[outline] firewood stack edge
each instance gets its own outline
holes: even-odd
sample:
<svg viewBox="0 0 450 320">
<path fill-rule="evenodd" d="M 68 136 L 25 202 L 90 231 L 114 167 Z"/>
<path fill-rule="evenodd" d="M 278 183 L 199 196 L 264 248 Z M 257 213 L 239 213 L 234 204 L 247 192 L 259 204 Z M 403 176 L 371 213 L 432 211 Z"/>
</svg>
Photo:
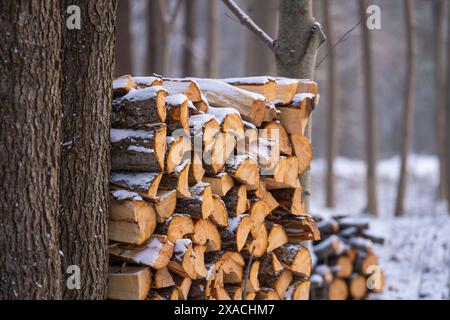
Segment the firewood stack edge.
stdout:
<svg viewBox="0 0 450 320">
<path fill-rule="evenodd" d="M 317 87 L 314 81 L 266 77 L 238 78 L 217 80 L 209 79 L 170 79 L 157 76 L 145 77 L 133 77 L 127 75 L 116 79 L 113 84 L 113 97 L 111 121 L 111 155 L 109 231 L 109 246 L 110 266 L 108 284 L 108 298 L 122 300 L 164 299 L 269 300 L 275 299 L 298 300 L 309 299 L 312 258 L 305 241 L 321 239 L 314 219 L 307 213 L 302 199 L 303 193 L 299 178 L 309 166 L 312 158 L 311 142 L 304 135 L 307 122 L 318 100 Z"/>
<path fill-rule="evenodd" d="M 313 243 L 313 271 L 310 278 L 311 284 L 311 291 L 310 296 L 311 300 L 356 300 L 367 299 L 371 293 L 381 293 L 385 285 L 384 273 L 380 266 L 375 246 L 384 244 L 384 239 L 371 233 L 369 229 L 369 222 L 362 218 L 346 216 L 335 216 L 333 217 L 315 217 L 316 223 L 321 235 L 322 239 Z"/>
</svg>

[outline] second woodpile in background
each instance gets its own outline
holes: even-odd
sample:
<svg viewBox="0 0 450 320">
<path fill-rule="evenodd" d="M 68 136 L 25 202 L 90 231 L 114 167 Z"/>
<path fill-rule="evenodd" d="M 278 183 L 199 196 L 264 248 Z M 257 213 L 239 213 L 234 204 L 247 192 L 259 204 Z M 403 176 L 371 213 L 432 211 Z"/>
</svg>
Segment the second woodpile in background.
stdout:
<svg viewBox="0 0 450 320">
<path fill-rule="evenodd" d="M 379 293 L 383 291 L 385 283 L 384 274 L 378 263 L 378 257 L 375 251 L 375 244 L 384 244 L 384 239 L 369 233 L 369 222 L 363 219 L 344 216 L 336 216 L 331 218 L 315 217 L 317 226 L 320 231 L 322 240 L 314 242 L 313 249 L 314 265 L 311 279 L 311 300 L 342 300 L 351 299 L 358 300 L 368 298 L 370 293 Z"/>
<path fill-rule="evenodd" d="M 110 270 L 108 296 L 112 299 L 287 299 L 300 300 L 309 298 L 312 263 L 310 252 L 301 242 L 308 240 L 318 240 L 320 236 L 313 219 L 307 213 L 302 199 L 303 193 L 298 177 L 309 167 L 312 157 L 312 146 L 304 133 L 309 117 L 317 102 L 317 86 L 313 81 L 263 77 L 217 80 L 205 79 L 162 79 L 158 77 L 138 77 L 124 76 L 114 81 L 114 99 L 112 108 L 111 155 L 111 198 L 109 233 Z"/>
</svg>

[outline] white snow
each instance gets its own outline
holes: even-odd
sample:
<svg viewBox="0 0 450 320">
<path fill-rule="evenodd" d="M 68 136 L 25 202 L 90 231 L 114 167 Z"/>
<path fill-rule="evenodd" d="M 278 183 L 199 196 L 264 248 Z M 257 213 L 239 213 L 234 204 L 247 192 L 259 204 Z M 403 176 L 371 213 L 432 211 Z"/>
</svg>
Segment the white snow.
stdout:
<svg viewBox="0 0 450 320">
<path fill-rule="evenodd" d="M 154 180 L 160 173 L 149 173 L 145 172 L 141 173 L 133 173 L 131 172 L 127 173 L 117 172 L 113 172 L 110 176 L 110 181 L 113 183 L 118 183 L 120 182 L 126 184 L 130 188 L 147 189 Z"/>
<path fill-rule="evenodd" d="M 246 216 L 249 216 L 247 215 L 239 215 L 241 216 L 229 218 L 228 221 L 228 227 L 227 229 L 228 231 L 233 233 L 238 227 L 242 219 Z"/>
<path fill-rule="evenodd" d="M 152 76 L 146 76 L 144 77 L 134 77 L 134 80 L 137 85 L 140 86 L 150 87 L 151 86 L 156 82 L 161 80 L 160 78 Z"/>
<path fill-rule="evenodd" d="M 266 101 L 266 99 L 263 95 L 243 90 L 228 84 L 221 81 L 208 79 L 194 78 L 190 78 L 197 83 L 208 100 L 208 96 L 212 93 L 216 94 L 221 93 L 223 94 L 222 99 L 225 103 L 226 100 L 225 95 L 232 98 L 237 96 L 235 95 L 245 95 L 250 97 L 254 100 L 261 101 Z M 230 101 L 229 105 L 232 105 L 234 102 Z"/>
<path fill-rule="evenodd" d="M 267 76 L 258 76 L 254 77 L 246 77 L 228 78 L 222 79 L 220 80 L 229 84 L 240 85 L 263 85 L 269 82 L 274 81 L 275 81 L 275 78 Z"/>
<path fill-rule="evenodd" d="M 166 97 L 166 104 L 170 106 L 177 106 L 181 105 L 187 101 L 188 99 L 186 95 L 182 94 L 175 94 Z"/>
<path fill-rule="evenodd" d="M 321 158 L 312 162 L 312 184 L 311 213 L 327 216 L 335 214 L 348 214 L 354 217 L 362 217 L 370 221 L 370 233 L 386 238 L 384 246 L 375 245 L 374 248 L 380 259 L 379 263 L 385 274 L 386 286 L 383 293 L 370 296 L 374 299 L 450 299 L 450 217 L 445 203 L 437 201 L 438 162 L 435 156 L 411 155 L 409 161 L 409 174 L 407 184 L 405 207 L 406 212 L 404 217 L 396 218 L 393 214 L 395 203 L 399 164 L 399 157 L 380 161 L 377 167 L 378 185 L 378 203 L 379 217 L 374 217 L 362 214 L 366 201 L 365 176 L 366 165 L 362 161 L 340 158 L 335 161 L 337 207 L 333 209 L 326 208 L 324 202 L 325 197 L 324 182 L 326 163 Z"/>
<path fill-rule="evenodd" d="M 153 267 L 159 256 L 159 254 L 163 246 L 161 242 L 157 237 L 153 237 L 145 246 L 145 248 L 137 253 L 133 258 L 138 263 L 140 263 L 148 266 Z"/>
<path fill-rule="evenodd" d="M 129 146 L 127 149 L 127 151 L 130 151 L 142 153 L 146 153 L 151 154 L 149 153 L 154 153 L 154 150 L 149 148 L 147 148 L 140 146 Z"/>
<path fill-rule="evenodd" d="M 111 192 L 111 193 L 114 199 L 119 200 L 125 200 L 129 199 L 136 200 L 143 200 L 142 197 L 137 194 L 138 193 L 128 191 L 126 190 L 115 190 Z"/>
<path fill-rule="evenodd" d="M 123 77 L 118 78 L 113 81 L 113 90 L 115 90 L 123 88 L 128 84 L 128 77 L 125 76 Z"/>
<path fill-rule="evenodd" d="M 211 107 L 211 105 L 208 109 L 208 113 L 213 115 L 218 121 L 221 125 L 227 116 L 231 114 L 235 114 L 241 117 L 239 111 L 233 108 L 221 108 Z"/>
<path fill-rule="evenodd" d="M 305 99 L 313 100 L 315 99 L 315 95 L 311 93 L 299 93 L 295 95 L 291 104 L 291 106 L 298 107 L 300 107 L 302 103 Z"/>
<path fill-rule="evenodd" d="M 128 101 L 141 101 L 146 100 L 153 99 L 157 97 L 157 93 L 161 91 L 166 91 L 163 87 L 159 86 L 152 86 L 154 87 L 150 87 L 142 89 L 133 89 L 129 91 L 126 95 L 121 98 L 121 101 L 125 100 Z"/>
<path fill-rule="evenodd" d="M 174 248 L 174 257 L 179 261 L 181 261 L 183 257 L 183 256 L 188 248 L 192 243 L 193 242 L 189 239 L 179 239 L 175 241 Z"/>
<path fill-rule="evenodd" d="M 111 142 L 115 143 L 126 139 L 134 139 L 132 138 L 141 139 L 152 139 L 153 137 L 153 133 L 148 131 L 140 130 L 118 129 L 111 129 Z"/>
<path fill-rule="evenodd" d="M 189 117 L 189 126 L 192 127 L 196 128 L 197 127 L 202 127 L 207 123 L 212 120 L 215 120 L 219 125 L 219 123 L 213 114 L 205 113 L 204 114 L 194 115 Z"/>
</svg>

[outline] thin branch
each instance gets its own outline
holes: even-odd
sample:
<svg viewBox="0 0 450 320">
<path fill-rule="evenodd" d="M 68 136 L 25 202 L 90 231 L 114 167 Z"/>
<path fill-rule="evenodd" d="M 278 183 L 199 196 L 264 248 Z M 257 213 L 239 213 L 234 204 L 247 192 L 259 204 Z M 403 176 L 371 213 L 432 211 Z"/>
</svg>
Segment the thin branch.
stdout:
<svg viewBox="0 0 450 320">
<path fill-rule="evenodd" d="M 365 19 L 361 19 L 361 20 L 344 34 L 331 48 L 329 52 L 327 52 L 325 56 L 320 60 L 316 66 L 317 69 L 321 64 L 332 52 L 339 44 L 347 39 L 351 32 L 353 32 L 356 28 L 360 26 Z"/>
<path fill-rule="evenodd" d="M 228 7 L 239 20 L 241 24 L 245 26 L 252 32 L 262 40 L 273 52 L 275 48 L 274 40 L 261 29 L 233 0 L 222 0 L 224 4 Z"/>
<path fill-rule="evenodd" d="M 160 12 L 161 17 L 166 28 L 169 22 L 170 17 L 168 15 L 165 11 L 165 9 L 164 0 L 158 0 L 158 8 Z"/>
</svg>

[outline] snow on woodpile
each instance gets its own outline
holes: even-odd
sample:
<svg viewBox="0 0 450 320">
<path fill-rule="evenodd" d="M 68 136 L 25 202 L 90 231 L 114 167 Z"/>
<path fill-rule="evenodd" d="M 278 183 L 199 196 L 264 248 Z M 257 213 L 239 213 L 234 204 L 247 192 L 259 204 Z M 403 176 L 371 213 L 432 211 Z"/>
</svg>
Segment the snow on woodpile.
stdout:
<svg viewBox="0 0 450 320">
<path fill-rule="evenodd" d="M 174 248 L 174 257 L 177 261 L 181 261 L 184 255 L 188 248 L 192 243 L 193 242 L 189 239 L 179 239 L 175 241 Z"/>
<path fill-rule="evenodd" d="M 142 101 L 156 98 L 158 93 L 159 92 L 163 91 L 164 92 L 168 92 L 161 86 L 153 86 L 148 88 L 140 89 L 132 89 L 124 96 L 120 98 L 119 97 L 120 101 Z"/>
<path fill-rule="evenodd" d="M 126 87 L 128 85 L 129 79 L 128 77 L 122 77 L 115 79 L 113 82 L 113 90 L 117 90 Z"/>
<path fill-rule="evenodd" d="M 111 142 L 114 142 L 113 143 L 125 140 L 130 139 L 132 140 L 133 138 L 140 139 L 149 139 L 149 140 L 154 138 L 153 133 L 149 131 L 141 130 L 119 129 L 111 129 Z"/>
<path fill-rule="evenodd" d="M 210 185 L 208 183 L 200 182 L 189 189 L 189 190 L 191 193 L 193 199 L 197 199 L 201 201 L 202 201 L 203 197 L 202 196 L 204 189 Z"/>
<path fill-rule="evenodd" d="M 310 93 L 299 93 L 294 96 L 291 106 L 296 107 L 301 107 L 302 104 L 305 99 L 310 99 L 308 100 L 314 101 L 315 97 L 316 97 L 314 94 Z"/>
<path fill-rule="evenodd" d="M 258 76 L 254 77 L 243 77 L 228 78 L 222 79 L 220 80 L 229 84 L 240 85 L 262 85 L 266 84 L 270 82 L 274 82 L 276 80 L 274 77 L 266 76 Z"/>
<path fill-rule="evenodd" d="M 139 153 L 145 153 L 150 154 L 155 152 L 154 149 L 142 147 L 143 146 L 134 146 L 132 145 L 128 147 L 127 150 L 128 151 Z"/>
<path fill-rule="evenodd" d="M 233 86 L 221 81 L 217 80 L 206 79 L 196 78 L 192 78 L 192 80 L 196 81 L 200 87 L 200 88 L 208 100 L 214 100 L 214 97 L 218 94 L 224 105 L 232 105 L 239 100 L 239 94 L 242 95 L 249 96 L 251 99 L 259 101 L 266 101 L 267 99 L 263 95 L 247 91 Z"/>
<path fill-rule="evenodd" d="M 201 114 L 195 115 L 189 117 L 189 126 L 192 127 L 196 128 L 197 127 L 202 127 L 208 123 L 210 121 L 215 120 L 218 124 L 220 123 L 217 118 L 213 115 L 209 113 L 205 113 Z"/>
<path fill-rule="evenodd" d="M 118 200 L 133 200 L 137 201 L 139 200 L 143 200 L 142 197 L 137 194 L 138 193 L 127 191 L 129 190 L 113 190 L 115 191 L 111 191 L 111 196 L 112 194 L 113 199 Z"/>
<path fill-rule="evenodd" d="M 123 183 L 130 187 L 130 188 L 143 190 L 144 189 L 148 189 L 151 185 L 155 178 L 157 178 L 161 173 L 153 173 L 145 172 L 141 173 L 125 172 L 113 172 L 110 176 L 110 183 Z"/>
<path fill-rule="evenodd" d="M 160 252 L 163 246 L 163 243 L 158 239 L 159 238 L 154 236 L 149 242 L 147 242 L 140 252 L 137 253 L 133 258 L 134 261 L 138 263 L 152 267 L 154 265 L 158 258 L 160 254 Z"/>
<path fill-rule="evenodd" d="M 233 217 L 228 219 L 228 226 L 227 230 L 232 233 L 237 229 L 241 221 L 244 217 L 249 216 L 245 214 L 246 215 L 241 215 L 237 217 Z"/>
<path fill-rule="evenodd" d="M 153 86 L 156 83 L 162 83 L 162 81 L 160 78 L 153 76 L 147 76 L 143 77 L 134 77 L 134 80 L 135 82 L 138 86 L 149 87 Z"/>
<path fill-rule="evenodd" d="M 208 113 L 212 114 L 219 122 L 219 123 L 223 123 L 224 119 L 229 115 L 234 114 L 239 116 L 240 118 L 241 116 L 239 112 L 239 111 L 233 108 L 217 108 L 209 106 Z"/>
<path fill-rule="evenodd" d="M 166 97 L 166 103 L 168 107 L 173 106 L 178 106 L 184 104 L 188 99 L 186 95 L 182 94 L 173 94 L 175 95 L 170 95 Z"/>
</svg>

